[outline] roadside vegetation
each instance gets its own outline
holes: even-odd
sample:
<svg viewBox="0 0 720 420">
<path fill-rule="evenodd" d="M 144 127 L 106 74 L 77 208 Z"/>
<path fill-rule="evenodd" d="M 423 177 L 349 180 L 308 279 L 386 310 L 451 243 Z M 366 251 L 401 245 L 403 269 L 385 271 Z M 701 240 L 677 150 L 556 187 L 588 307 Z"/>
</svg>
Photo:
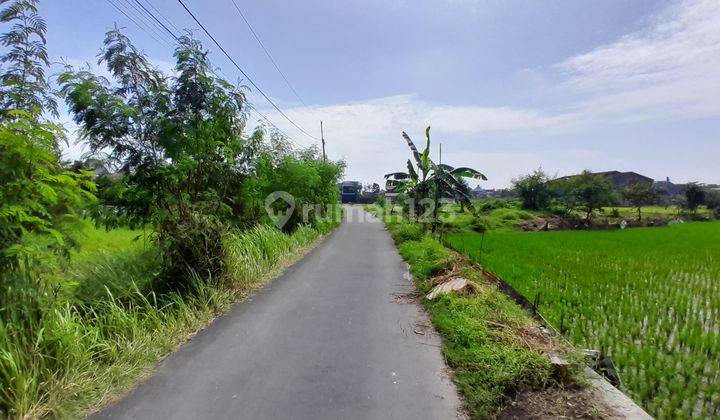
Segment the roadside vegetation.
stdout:
<svg viewBox="0 0 720 420">
<path fill-rule="evenodd" d="M 720 222 L 707 223 L 690 223 L 665 227 L 610 231 L 548 232 L 527 233 L 508 231 L 495 231 L 482 235 L 472 232 L 452 233 L 445 238 L 451 246 L 493 271 L 530 299 L 539 298 L 539 311 L 576 346 L 601 350 L 612 357 L 623 383 L 623 390 L 657 418 L 697 417 L 711 418 L 720 416 L 720 370 L 720 325 L 718 313 L 720 309 L 720 248 L 716 240 L 720 233 Z"/>
<path fill-rule="evenodd" d="M 502 416 L 502 406 L 516 397 L 518 391 L 557 386 L 541 347 L 515 346 L 513 340 L 523 336 L 523 325 L 533 325 L 528 314 L 487 281 L 496 275 L 525 297 L 574 348 L 595 349 L 612 359 L 619 374 L 621 389 L 657 418 L 697 417 L 712 418 L 720 416 L 720 376 L 719 297 L 720 260 L 716 237 L 720 234 L 720 222 L 699 223 L 716 219 L 720 210 L 719 193 L 695 183 L 688 184 L 683 195 L 670 197 L 647 183 L 637 182 L 615 189 L 606 178 L 585 171 L 577 176 L 553 179 L 540 170 L 514 180 L 513 197 L 478 200 L 439 192 L 435 186 L 419 191 L 403 181 L 406 173 L 389 174 L 388 187 L 401 192 L 393 204 L 381 199 L 369 209 L 381 216 L 411 268 L 419 292 L 425 295 L 436 285 L 457 276 L 474 282 L 470 292 L 464 289 L 424 303 L 443 338 L 443 352 L 473 417 Z M 431 198 L 441 196 L 434 211 L 414 211 L 403 200 Z M 512 326 L 501 339 L 488 334 L 496 323 Z M 494 361 L 493 369 L 480 369 L 487 357 Z M 494 375 L 499 371 L 507 373 L 501 378 Z"/>
<path fill-rule="evenodd" d="M 246 89 L 217 77 L 200 42 L 189 35 L 181 38 L 175 51 L 176 66 L 172 75 L 162 74 L 119 28 L 108 30 L 99 59 L 111 77 L 99 77 L 92 68 L 66 68 L 55 81 L 45 77 L 50 61 L 45 45 L 45 23 L 37 13 L 37 0 L 4 1 L 0 19 L 7 31 L 0 39 L 4 51 L 0 81 L 0 354 L 0 418 L 75 417 L 110 401 L 151 371 L 157 361 L 239 299 L 248 294 L 337 225 L 339 200 L 336 183 L 343 173 L 344 162 L 325 161 L 316 148 L 294 150 L 287 139 L 263 126 L 247 128 Z M 292 217 L 279 230 L 265 211 L 265 196 L 280 189 L 294 194 L 297 207 L 312 203 L 320 206 L 306 218 Z M 89 147 L 90 155 L 74 163 L 60 160 L 61 146 L 70 135 L 56 121 L 58 100 L 64 100 L 79 129 L 79 140 Z M 287 210 L 289 203 L 270 203 L 277 212 Z"/>
<path fill-rule="evenodd" d="M 486 178 L 474 169 L 435 165 L 430 157 L 430 141 L 428 128 L 426 148 L 421 154 L 408 136 L 402 133 L 415 159 L 407 162 L 408 172 L 399 172 L 386 175 L 389 185 L 402 193 L 395 205 L 382 199 L 365 208 L 380 216 L 396 242 L 400 253 L 410 266 L 419 298 L 427 309 L 431 319 L 442 338 L 442 350 L 445 360 L 453 370 L 453 378 L 464 399 L 467 412 L 473 418 L 501 418 L 509 406 L 517 413 L 540 415 L 556 415 L 591 416 L 603 409 L 585 395 L 581 397 L 582 381 L 579 375 L 579 357 L 574 350 L 563 345 L 553 333 L 532 317 L 531 313 L 501 291 L 496 280 L 479 266 L 445 245 L 442 239 L 451 231 L 461 229 L 484 231 L 488 229 L 510 228 L 517 220 L 534 217 L 530 212 L 520 209 L 520 203 L 504 200 L 480 202 L 471 201 L 464 177 Z M 455 291 L 430 297 L 430 292 L 455 281 L 461 281 L 466 285 Z M 518 403 L 520 394 L 536 393 L 532 403 Z M 570 365 L 557 366 L 551 363 L 552 356 L 571 360 Z M 564 399 L 558 399 L 552 391 L 566 390 Z M 453 199 L 458 205 L 438 205 Z M 426 169 L 427 176 L 422 170 L 416 171 L 415 166 Z"/>
<path fill-rule="evenodd" d="M 549 353 L 574 357 L 571 351 L 557 343 L 550 335 L 546 335 L 539 323 L 532 318 L 528 312 L 502 293 L 478 268 L 473 266 L 459 254 L 444 246 L 437 238 L 417 224 L 398 216 L 385 218 L 385 223 L 395 240 L 401 255 L 409 264 L 419 295 L 443 341 L 442 353 L 447 363 L 453 370 L 453 378 L 464 399 L 467 412 L 473 418 L 489 418 L 501 416 L 504 409 L 512 404 L 517 395 L 525 391 L 558 388 L 575 388 L 580 385 L 573 371 L 559 372 L 550 364 Z M 432 300 L 423 297 L 435 286 L 458 276 L 472 282 L 472 291 L 443 294 Z M 593 413 L 593 409 L 588 401 L 577 401 L 579 412 Z M 537 406 L 535 413 L 541 413 L 545 407 Z M 377 206 L 367 206 L 368 210 L 376 212 Z"/>
<path fill-rule="evenodd" d="M 698 222 L 715 219 L 718 209 L 716 192 L 691 183 L 684 196 L 676 198 L 680 205 L 669 205 L 649 184 L 632 184 L 616 192 L 585 176 L 562 180 L 563 186 L 538 171 L 515 181 L 517 199 L 487 199 L 474 202 L 475 214 L 461 212 L 458 204 L 447 204 L 439 211 L 442 239 L 444 243 L 496 274 L 533 302 L 538 302 L 540 313 L 576 347 L 595 349 L 612 358 L 622 381 L 621 389 L 657 418 L 696 417 L 712 418 L 720 415 L 718 360 L 720 356 L 717 314 L 720 309 L 717 279 L 720 273 L 719 249 L 716 245 L 720 224 Z M 629 226 L 655 226 L 646 228 L 620 229 L 627 220 Z M 561 194 L 574 196 L 572 201 Z"/>
</svg>

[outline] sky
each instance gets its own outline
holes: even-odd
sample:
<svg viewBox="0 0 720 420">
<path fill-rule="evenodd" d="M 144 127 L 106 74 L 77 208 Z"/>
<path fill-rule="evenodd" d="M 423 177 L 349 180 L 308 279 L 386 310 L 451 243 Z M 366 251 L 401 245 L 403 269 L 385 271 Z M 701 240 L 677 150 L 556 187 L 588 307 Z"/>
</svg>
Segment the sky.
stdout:
<svg viewBox="0 0 720 420">
<path fill-rule="evenodd" d="M 720 182 L 720 0 L 602 0 L 543 0 L 235 0 L 292 87 L 287 84 L 252 35 L 230 0 L 183 0 L 250 77 L 295 123 L 317 138 L 322 119 L 328 158 L 347 160 L 346 180 L 383 183 L 383 174 L 403 170 L 410 153 L 400 134 L 405 131 L 419 144 L 424 144 L 424 127 L 431 126 L 432 153 L 435 161 L 442 142 L 442 163 L 477 168 L 489 177 L 482 188 L 509 187 L 512 179 L 540 168 L 552 175 L 564 176 L 585 169 L 635 171 L 658 180 Z M 117 22 L 159 68 L 172 72 L 172 47 L 160 28 L 151 31 L 149 18 L 142 20 L 135 0 L 41 0 L 41 13 L 48 22 L 48 50 L 53 60 L 77 65 L 88 62 L 95 65 L 105 31 Z M 211 60 L 230 80 L 248 83 L 175 0 L 137 0 L 179 29 L 192 29 L 210 51 Z M 254 90 L 248 94 L 254 106 L 302 147 L 319 143 L 300 132 Z M 71 159 L 83 153 L 83 145 L 73 145 L 64 152 Z M 68 115 L 61 118 L 71 132 L 75 129 Z M 143 25 L 142 29 L 120 12 L 117 7 Z M 258 124 L 259 115 L 251 114 L 250 126 Z"/>
</svg>

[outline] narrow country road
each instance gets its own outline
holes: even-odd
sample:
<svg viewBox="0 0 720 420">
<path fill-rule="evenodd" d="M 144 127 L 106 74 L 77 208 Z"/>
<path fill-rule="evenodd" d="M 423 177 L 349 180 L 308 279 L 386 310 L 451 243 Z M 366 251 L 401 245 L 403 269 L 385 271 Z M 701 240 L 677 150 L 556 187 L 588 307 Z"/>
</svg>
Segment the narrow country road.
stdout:
<svg viewBox="0 0 720 420">
<path fill-rule="evenodd" d="M 245 302 L 238 305 L 196 336 L 163 362 L 152 377 L 120 401 L 96 414 L 95 418 L 186 419 L 450 419 L 457 417 L 460 403 L 441 356 L 438 336 L 428 328 L 429 321 L 418 305 L 400 296 L 413 290 L 406 269 L 389 235 L 378 221 L 364 223 L 365 213 L 358 207 L 348 207 L 346 220 L 327 240 L 278 278 Z"/>
</svg>

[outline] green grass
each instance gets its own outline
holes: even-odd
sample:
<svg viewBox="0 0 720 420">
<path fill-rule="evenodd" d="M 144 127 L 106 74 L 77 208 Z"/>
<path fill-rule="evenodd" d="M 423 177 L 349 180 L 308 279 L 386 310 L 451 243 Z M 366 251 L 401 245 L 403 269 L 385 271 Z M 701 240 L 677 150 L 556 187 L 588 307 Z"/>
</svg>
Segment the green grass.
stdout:
<svg viewBox="0 0 720 420">
<path fill-rule="evenodd" d="M 651 218 L 666 219 L 678 217 L 682 217 L 688 213 L 684 210 L 674 206 L 665 207 L 657 206 L 647 206 L 641 208 L 642 218 Z M 637 219 L 637 208 L 629 207 L 606 207 L 602 209 L 601 214 L 608 215 L 612 214 L 613 210 L 617 210 L 621 218 Z M 701 216 L 712 216 L 712 212 L 704 207 L 702 207 L 697 210 L 697 214 Z"/>
<path fill-rule="evenodd" d="M 231 234 L 226 238 L 229 252 L 227 263 L 230 271 L 226 279 L 196 282 L 189 293 L 156 295 L 148 289 L 160 266 L 157 254 L 143 232 L 122 229 L 106 231 L 88 225 L 80 239 L 81 247 L 67 263 L 49 257 L 43 264 L 44 287 L 11 287 L 2 292 L 12 294 L 14 304 L 2 308 L 0 319 L 0 417 L 22 418 L 53 417 L 76 417 L 104 404 L 130 387 L 139 379 L 149 374 L 158 360 L 237 301 L 261 285 L 298 256 L 333 226 L 324 226 L 319 230 L 302 226 L 289 236 L 271 227 L 261 226 Z M 33 279 L 16 278 L 16 285 Z"/>
<path fill-rule="evenodd" d="M 504 231 L 490 232 L 485 235 L 483 250 L 480 256 L 481 235 L 470 232 L 452 234 L 447 237 L 452 246 L 494 271 L 530 299 L 540 294 L 540 311 L 578 347 L 601 349 L 611 355 L 620 372 L 626 392 L 658 418 L 697 417 L 720 417 L 720 241 L 720 222 L 708 223 L 690 223 L 662 228 L 645 228 L 620 231 L 593 231 L 524 233 Z"/>
<path fill-rule="evenodd" d="M 487 285 L 478 271 L 466 267 L 461 274 L 480 286 L 478 293 L 472 296 L 444 295 L 433 301 L 424 300 L 424 304 L 443 341 L 442 351 L 445 359 L 454 372 L 453 378 L 465 401 L 466 409 L 472 418 L 490 418 L 499 414 L 507 402 L 517 391 L 533 388 L 542 388 L 555 383 L 548 358 L 519 338 L 518 330 L 537 327 L 525 312 L 493 286 Z M 408 238 L 405 233 L 411 225 L 406 222 L 398 222 L 387 225 L 397 242 L 400 254 L 410 265 L 417 289 L 425 295 L 431 288 L 430 279 L 446 270 L 457 262 L 457 255 L 430 236 Z"/>
</svg>

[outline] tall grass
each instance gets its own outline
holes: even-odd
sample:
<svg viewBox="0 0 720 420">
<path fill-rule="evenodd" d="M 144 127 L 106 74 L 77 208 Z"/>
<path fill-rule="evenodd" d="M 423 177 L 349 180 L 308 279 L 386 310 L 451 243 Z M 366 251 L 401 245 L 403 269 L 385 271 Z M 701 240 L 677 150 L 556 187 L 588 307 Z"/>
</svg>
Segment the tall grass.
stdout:
<svg viewBox="0 0 720 420">
<path fill-rule="evenodd" d="M 123 231 L 105 232 L 90 228 L 86 237 L 90 242 L 75 254 L 68 265 L 45 274 L 43 281 L 29 279 L 5 279 L 2 299 L 5 303 L 0 311 L 0 417 L 60 417 L 75 416 L 107 402 L 152 370 L 158 360 L 252 289 L 258 286 L 280 267 L 290 262 L 322 235 L 320 230 L 302 226 L 289 236 L 272 227 L 258 226 L 247 231 L 231 233 L 226 239 L 228 247 L 227 264 L 230 269 L 227 279 L 196 279 L 189 292 L 157 295 L 149 288 L 159 269 L 157 254 L 148 241 L 134 240 L 143 232 Z M 323 226 L 322 230 L 327 232 L 332 226 Z M 63 287 L 57 287 L 64 275 Z"/>
<path fill-rule="evenodd" d="M 467 412 L 473 418 L 496 418 L 507 401 L 517 392 L 528 389 L 557 385 L 548 358 L 535 348 L 531 348 L 521 337 L 537 327 L 525 312 L 496 288 L 487 284 L 479 271 L 465 266 L 461 275 L 477 284 L 477 293 L 469 296 L 446 294 L 434 300 L 423 300 L 431 319 L 443 339 L 442 351 L 446 361 L 453 370 L 454 381 L 465 400 Z M 430 279 L 457 264 L 457 255 L 430 236 L 424 236 L 418 240 L 400 240 L 398 248 L 401 255 L 410 265 L 416 286 L 421 293 L 428 293 L 432 287 Z M 389 227 L 394 235 L 399 225 Z"/>
<path fill-rule="evenodd" d="M 692 223 L 667 227 L 596 232 L 490 232 L 486 234 L 481 254 L 481 235 L 473 233 L 452 234 L 447 238 L 454 248 L 467 254 L 497 273 L 530 299 L 540 294 L 540 311 L 579 347 L 601 349 L 610 354 L 618 367 L 626 391 L 652 414 L 660 418 L 698 417 L 715 418 L 720 417 L 720 241 L 720 222 Z"/>
</svg>

